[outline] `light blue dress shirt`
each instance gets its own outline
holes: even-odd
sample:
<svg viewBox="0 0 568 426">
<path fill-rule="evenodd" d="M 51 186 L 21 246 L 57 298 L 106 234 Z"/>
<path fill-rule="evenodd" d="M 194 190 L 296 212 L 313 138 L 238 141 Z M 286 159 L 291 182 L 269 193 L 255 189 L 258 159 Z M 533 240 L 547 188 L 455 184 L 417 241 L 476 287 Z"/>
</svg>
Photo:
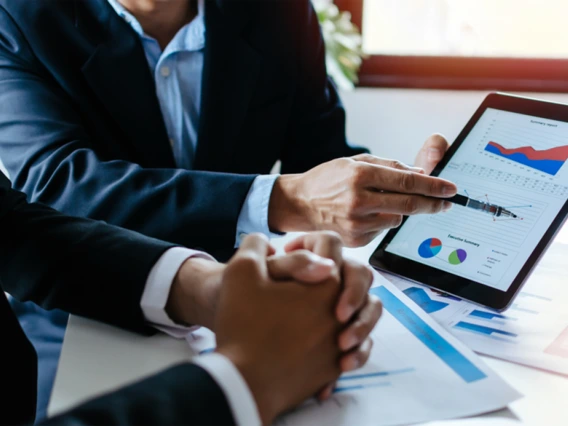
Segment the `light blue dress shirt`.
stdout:
<svg viewBox="0 0 568 426">
<path fill-rule="evenodd" d="M 155 81 L 157 94 L 177 167 L 190 170 L 192 167 L 198 141 L 198 133 L 200 114 L 205 41 L 204 0 L 198 0 L 198 14 L 192 21 L 180 29 L 163 51 L 156 39 L 146 34 L 137 19 L 122 6 L 118 0 L 108 0 L 118 15 L 124 19 L 140 37 L 150 69 Z M 249 233 L 260 232 L 270 237 L 277 236 L 270 232 L 268 224 L 268 210 L 270 197 L 277 175 L 263 175 L 255 178 L 238 218 L 235 248 L 239 246 L 240 240 Z"/>
</svg>

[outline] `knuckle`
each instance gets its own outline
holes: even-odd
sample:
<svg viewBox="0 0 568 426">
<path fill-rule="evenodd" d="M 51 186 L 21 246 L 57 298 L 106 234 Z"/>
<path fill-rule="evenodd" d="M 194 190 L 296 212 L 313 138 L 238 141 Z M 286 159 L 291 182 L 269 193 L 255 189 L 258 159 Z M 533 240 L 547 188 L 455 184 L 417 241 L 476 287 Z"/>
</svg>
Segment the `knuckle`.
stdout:
<svg viewBox="0 0 568 426">
<path fill-rule="evenodd" d="M 433 213 L 438 213 L 444 210 L 444 201 L 442 200 L 437 200 L 437 201 L 433 203 L 432 210 Z"/>
<path fill-rule="evenodd" d="M 361 161 L 369 162 L 374 160 L 374 158 L 372 155 L 365 153 L 364 154 L 360 154 L 354 157 L 356 160 Z"/>
<path fill-rule="evenodd" d="M 413 215 L 417 213 L 418 211 L 418 202 L 416 198 L 416 197 L 411 196 L 407 196 L 405 199 L 404 203 L 403 208 L 404 213 L 408 215 Z M 393 218 L 393 223 L 395 220 L 395 218 Z"/>
<path fill-rule="evenodd" d="M 359 320 L 357 325 L 354 330 L 354 334 L 359 341 L 361 342 L 367 337 L 369 333 L 371 328 L 369 323 L 362 320 Z"/>
<path fill-rule="evenodd" d="M 428 189 L 430 192 L 430 194 L 432 194 L 436 195 L 441 193 L 442 191 L 443 184 L 439 179 L 433 178 L 429 178 L 430 183 L 429 181 Z"/>
<path fill-rule="evenodd" d="M 416 181 L 415 174 L 410 172 L 406 172 L 401 174 L 400 183 L 401 189 L 407 192 L 411 192 L 415 189 Z"/>
<path fill-rule="evenodd" d="M 359 247 L 358 240 L 358 238 L 349 234 L 347 235 L 346 235 L 344 239 L 346 247 L 350 248 L 354 248 Z"/>
<path fill-rule="evenodd" d="M 367 173 L 367 168 L 364 163 L 358 162 L 353 164 L 353 167 L 351 173 L 351 177 L 350 182 L 353 187 L 359 187 L 363 185 L 366 179 Z"/>
<path fill-rule="evenodd" d="M 294 260 L 296 265 L 306 265 L 311 263 L 313 258 L 313 254 L 310 252 L 306 250 L 298 250 L 289 255 Z"/>
<path fill-rule="evenodd" d="M 349 199 L 347 203 L 347 211 L 348 217 L 349 219 L 353 219 L 361 209 L 364 203 L 364 202 L 363 198 L 359 195 L 360 194 L 354 193 Z"/>
<path fill-rule="evenodd" d="M 403 216 L 401 215 L 397 215 L 393 217 L 392 224 L 392 228 L 396 228 L 400 226 L 401 225 L 403 220 Z"/>
<path fill-rule="evenodd" d="M 406 167 L 404 164 L 397 160 L 388 160 L 387 165 L 389 167 L 397 169 L 406 169 Z"/>
<path fill-rule="evenodd" d="M 338 232 L 332 231 L 321 231 L 321 236 L 328 244 L 333 245 L 342 245 L 342 239 Z"/>
<path fill-rule="evenodd" d="M 253 271 L 258 270 L 259 266 L 259 260 L 256 255 L 252 252 L 248 251 L 241 253 L 231 262 L 233 269 L 237 269 L 241 271 Z"/>
</svg>

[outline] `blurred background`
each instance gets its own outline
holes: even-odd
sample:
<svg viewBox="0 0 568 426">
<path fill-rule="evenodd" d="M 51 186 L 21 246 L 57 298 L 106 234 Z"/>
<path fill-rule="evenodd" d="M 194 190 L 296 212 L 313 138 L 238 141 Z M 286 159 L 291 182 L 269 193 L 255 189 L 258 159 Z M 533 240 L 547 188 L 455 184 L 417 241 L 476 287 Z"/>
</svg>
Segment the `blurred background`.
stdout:
<svg viewBox="0 0 568 426">
<path fill-rule="evenodd" d="M 431 132 L 441 132 L 452 142 L 488 92 L 501 91 L 568 103 L 568 0 L 313 0 L 319 15 L 328 51 L 328 71 L 341 89 L 348 116 L 348 135 L 353 142 L 369 146 L 375 154 L 412 162 L 416 151 Z"/>
</svg>

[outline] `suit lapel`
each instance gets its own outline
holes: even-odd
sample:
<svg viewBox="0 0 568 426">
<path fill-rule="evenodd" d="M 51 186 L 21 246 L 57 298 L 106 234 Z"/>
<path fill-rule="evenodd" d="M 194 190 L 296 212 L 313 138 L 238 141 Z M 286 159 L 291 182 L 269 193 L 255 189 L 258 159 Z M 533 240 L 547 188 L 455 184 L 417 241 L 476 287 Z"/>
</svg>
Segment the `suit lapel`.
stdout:
<svg viewBox="0 0 568 426">
<path fill-rule="evenodd" d="M 246 116 L 248 106 L 253 94 L 256 81 L 259 74 L 261 63 L 260 55 L 240 36 L 250 18 L 250 11 L 246 9 L 246 2 L 233 2 L 217 0 L 206 2 L 205 16 L 206 28 L 206 40 L 203 76 L 201 113 L 199 129 L 199 138 L 194 167 L 198 169 L 220 171 L 227 170 L 231 162 L 232 153 L 236 148 L 236 144 L 242 124 Z"/>
<path fill-rule="evenodd" d="M 175 167 L 174 161 L 160 107 L 155 91 L 155 85 L 148 66 L 142 46 L 136 33 L 104 2 L 91 3 L 90 7 L 96 8 L 104 28 L 105 38 L 96 45 L 93 52 L 82 68 L 83 75 L 91 88 L 127 136 L 128 140 L 134 147 L 141 159 L 141 165 L 155 167 Z M 78 13 L 78 26 L 81 27 L 81 15 Z"/>
</svg>

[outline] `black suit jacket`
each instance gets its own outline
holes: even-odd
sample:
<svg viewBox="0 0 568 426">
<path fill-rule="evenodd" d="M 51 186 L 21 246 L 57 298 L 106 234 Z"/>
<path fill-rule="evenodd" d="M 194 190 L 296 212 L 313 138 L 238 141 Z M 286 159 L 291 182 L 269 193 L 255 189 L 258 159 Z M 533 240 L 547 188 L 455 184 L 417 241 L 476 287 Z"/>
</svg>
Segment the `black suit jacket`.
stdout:
<svg viewBox="0 0 568 426">
<path fill-rule="evenodd" d="M 278 159 L 282 161 L 282 173 L 303 172 L 330 159 L 357 154 L 365 150 L 348 147 L 345 136 L 345 113 L 336 91 L 326 76 L 324 47 L 317 19 L 309 0 L 206 0 L 205 17 L 207 31 L 198 145 L 193 171 L 176 169 L 156 94 L 155 87 L 138 35 L 119 17 L 105 0 L 0 0 L 0 155 L 16 188 L 25 191 L 31 198 L 69 214 L 100 219 L 167 241 L 204 249 L 223 258 L 232 252 L 238 216 L 255 175 L 268 173 Z"/>
<path fill-rule="evenodd" d="M 0 417 L 0 424 L 20 424 L 33 421 L 35 416 L 37 380 L 37 361 L 34 349 L 24 334 L 6 299 L 4 291 L 21 300 L 31 300 L 46 308 L 58 308 L 125 328 L 136 332 L 151 333 L 152 329 L 145 323 L 140 302 L 148 274 L 157 260 L 172 245 L 98 222 L 64 216 L 45 206 L 27 203 L 23 194 L 10 189 L 9 181 L 0 173 L 0 386 L 2 390 Z M 195 365 L 184 364 L 117 392 L 92 401 L 46 423 L 55 424 L 226 424 L 234 422 L 224 394 L 213 379 L 203 370 Z"/>
</svg>

